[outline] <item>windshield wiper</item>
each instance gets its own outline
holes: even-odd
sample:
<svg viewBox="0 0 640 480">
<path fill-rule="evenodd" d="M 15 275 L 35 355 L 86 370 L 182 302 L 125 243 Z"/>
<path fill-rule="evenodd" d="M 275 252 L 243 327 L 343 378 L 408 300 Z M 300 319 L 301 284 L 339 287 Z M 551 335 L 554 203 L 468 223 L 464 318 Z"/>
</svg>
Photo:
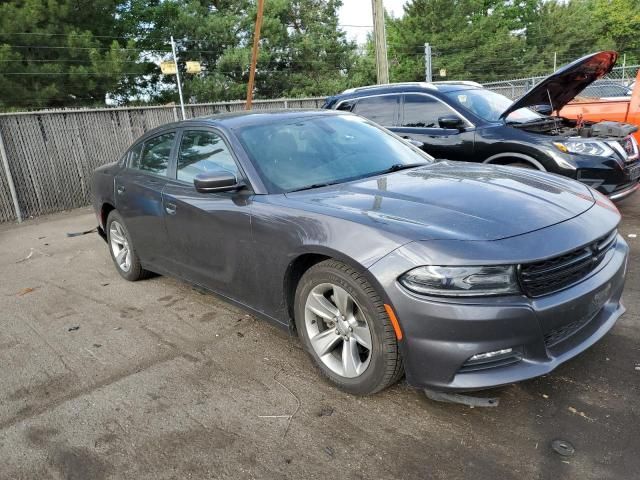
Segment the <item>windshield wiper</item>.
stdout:
<svg viewBox="0 0 640 480">
<path fill-rule="evenodd" d="M 426 162 L 415 162 L 413 163 L 399 163 L 391 165 L 390 167 L 384 170 L 377 172 L 371 175 L 376 175 L 395 172 L 397 171 L 423 166 L 430 164 Z"/>
<path fill-rule="evenodd" d="M 302 187 L 287 192 L 289 193 L 303 191 L 343 183 L 362 178 L 395 172 L 401 170 L 423 166 L 430 164 L 427 162 L 401 163 L 394 164 L 384 170 L 360 176 L 343 179 L 334 182 L 318 183 Z"/>
<path fill-rule="evenodd" d="M 297 189 L 291 190 L 288 193 L 296 192 L 301 191 L 307 190 L 324 187 L 327 186 L 334 185 L 341 182 L 329 182 L 327 183 L 318 183 L 302 187 Z"/>
</svg>

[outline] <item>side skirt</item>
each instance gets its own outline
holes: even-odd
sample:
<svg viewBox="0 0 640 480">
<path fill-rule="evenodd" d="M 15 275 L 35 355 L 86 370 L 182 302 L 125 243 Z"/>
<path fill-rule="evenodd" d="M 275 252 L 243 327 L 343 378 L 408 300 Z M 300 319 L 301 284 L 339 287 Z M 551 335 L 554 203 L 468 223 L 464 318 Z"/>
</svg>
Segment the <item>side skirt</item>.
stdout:
<svg viewBox="0 0 640 480">
<path fill-rule="evenodd" d="M 252 315 L 268 322 L 283 330 L 287 330 L 291 336 L 293 336 L 293 332 L 288 322 L 284 322 L 263 312 L 259 311 L 248 305 L 242 302 L 227 296 L 198 283 L 189 280 L 162 269 L 150 264 L 143 263 L 143 268 L 158 274 L 176 279 L 200 290 L 202 290 L 219 298 L 220 299 L 249 312 Z"/>
</svg>

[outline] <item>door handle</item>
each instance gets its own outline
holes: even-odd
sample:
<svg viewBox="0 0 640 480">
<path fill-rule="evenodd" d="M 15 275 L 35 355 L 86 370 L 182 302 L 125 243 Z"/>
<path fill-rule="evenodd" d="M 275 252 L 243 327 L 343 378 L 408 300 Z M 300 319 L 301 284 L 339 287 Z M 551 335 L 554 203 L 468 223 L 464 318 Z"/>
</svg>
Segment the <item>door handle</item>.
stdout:
<svg viewBox="0 0 640 480">
<path fill-rule="evenodd" d="M 167 203 L 166 205 L 165 203 L 165 210 L 167 214 L 171 215 L 175 215 L 177 208 L 175 204 L 171 203 Z"/>
<path fill-rule="evenodd" d="M 121 185 L 118 185 L 116 189 L 118 194 L 123 194 L 125 191 L 125 187 Z"/>
</svg>

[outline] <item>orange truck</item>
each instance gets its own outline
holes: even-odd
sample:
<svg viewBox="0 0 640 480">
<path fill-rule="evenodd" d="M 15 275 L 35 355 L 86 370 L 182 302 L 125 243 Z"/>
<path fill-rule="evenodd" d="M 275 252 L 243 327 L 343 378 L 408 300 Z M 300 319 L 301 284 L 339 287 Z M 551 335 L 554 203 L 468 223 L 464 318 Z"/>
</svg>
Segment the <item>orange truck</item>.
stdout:
<svg viewBox="0 0 640 480">
<path fill-rule="evenodd" d="M 563 107 L 559 113 L 561 117 L 592 122 L 609 121 L 621 122 L 636 125 L 639 129 L 633 134 L 638 142 L 640 142 L 640 69 L 639 69 L 631 97 L 623 97 L 612 99 L 588 99 L 577 97 L 575 100 Z"/>
</svg>

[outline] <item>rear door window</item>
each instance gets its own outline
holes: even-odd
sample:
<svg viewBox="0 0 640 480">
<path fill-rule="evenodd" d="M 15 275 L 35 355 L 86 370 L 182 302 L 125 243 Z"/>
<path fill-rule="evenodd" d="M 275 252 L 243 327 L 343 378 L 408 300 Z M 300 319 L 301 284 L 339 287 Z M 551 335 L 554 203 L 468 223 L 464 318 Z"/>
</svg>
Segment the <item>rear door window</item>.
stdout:
<svg viewBox="0 0 640 480">
<path fill-rule="evenodd" d="M 396 120 L 397 116 L 399 100 L 400 95 L 381 95 L 383 96 L 366 97 L 357 101 L 352 111 L 355 113 L 383 126 L 393 126 L 397 124 Z"/>
<path fill-rule="evenodd" d="M 430 96 L 414 94 L 406 94 L 404 97 L 402 127 L 425 128 L 440 128 L 438 118 L 447 115 L 452 115 L 454 112 L 441 102 Z"/>
<path fill-rule="evenodd" d="M 169 161 L 175 138 L 175 132 L 170 132 L 152 138 L 145 141 L 141 153 L 137 159 L 132 157 L 130 167 L 143 171 L 149 172 L 158 175 L 166 175 L 168 170 Z"/>
</svg>

